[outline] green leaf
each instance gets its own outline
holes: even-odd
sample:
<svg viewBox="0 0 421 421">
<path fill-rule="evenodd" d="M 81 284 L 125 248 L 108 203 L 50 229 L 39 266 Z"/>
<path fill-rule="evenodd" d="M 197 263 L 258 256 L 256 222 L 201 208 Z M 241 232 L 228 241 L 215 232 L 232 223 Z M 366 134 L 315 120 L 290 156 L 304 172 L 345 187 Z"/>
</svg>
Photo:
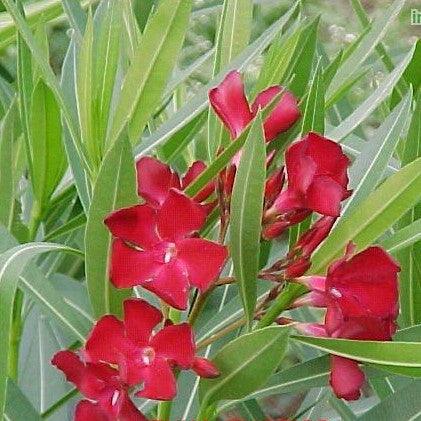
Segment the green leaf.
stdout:
<svg viewBox="0 0 421 421">
<path fill-rule="evenodd" d="M 413 367 L 417 368 L 421 367 L 421 342 L 401 342 L 395 341 L 391 342 L 341 339 L 324 338 L 301 336 L 292 336 L 293 339 L 317 349 L 336 355 L 352 359 L 363 362 L 381 365 L 401 367 Z"/>
<path fill-rule="evenodd" d="M 237 281 L 239 286 L 248 323 L 249 329 L 254 318 L 254 310 L 256 302 L 256 282 L 259 264 L 261 225 L 266 173 L 266 154 L 265 141 L 261 119 L 259 115 L 255 120 L 251 128 L 243 149 L 241 153 L 240 163 L 238 167 L 233 188 L 231 203 L 230 236 L 230 250 Z"/>
<path fill-rule="evenodd" d="M 394 253 L 401 250 L 406 248 L 420 241 L 421 241 L 421 219 L 418 219 L 409 225 L 395 232 L 388 238 L 380 242 L 380 245 L 384 248 L 390 253 Z"/>
<path fill-rule="evenodd" d="M 45 241 L 50 241 L 58 238 L 66 234 L 72 233 L 75 230 L 84 226 L 86 222 L 86 216 L 83 212 L 68 221 L 56 229 L 48 233 L 45 237 Z"/>
<path fill-rule="evenodd" d="M 313 263 L 310 273 L 320 273 L 336 258 L 342 254 L 345 247 L 350 241 L 354 242 L 359 250 L 363 249 L 377 239 L 407 211 L 413 207 L 419 200 L 421 196 L 421 157 L 390 177 L 351 212 L 340 220 L 329 236 L 315 253 L 313 257 Z"/>
<path fill-rule="evenodd" d="M 84 144 L 87 150 L 90 162 L 93 168 L 97 168 L 101 159 L 99 145 L 100 139 L 94 136 L 93 119 L 94 115 L 93 104 L 93 23 L 92 13 L 89 13 L 84 35 L 76 55 L 76 74 L 75 78 L 76 86 L 76 95 L 78 116 L 82 143 Z"/>
<path fill-rule="evenodd" d="M 140 155 L 145 156 L 158 146 L 164 143 L 173 135 L 184 127 L 208 106 L 208 91 L 219 84 L 223 79 L 228 71 L 235 69 L 242 71 L 257 57 L 262 53 L 286 24 L 291 16 L 295 11 L 297 6 L 295 5 L 281 18 L 273 24 L 258 38 L 251 44 L 221 72 L 206 85 L 197 92 L 195 96 L 191 98 L 187 104 L 179 109 L 176 114 L 159 127 L 153 134 L 144 139 L 143 143 L 136 149 L 137 159 Z"/>
<path fill-rule="evenodd" d="M 323 134 L 325 130 L 325 115 L 324 111 L 325 103 L 325 96 L 324 87 L 321 64 L 320 60 L 319 60 L 309 87 L 308 94 L 303 108 L 301 130 L 301 136 L 306 133 L 312 131 Z"/>
<path fill-rule="evenodd" d="M 62 141 L 62 131 L 60 110 L 51 91 L 42 80 L 39 80 L 34 90 L 32 97 L 30 117 L 30 130 L 31 152 L 33 171 L 33 176 L 32 185 L 35 197 L 40 206 L 43 208 L 47 205 L 50 198 L 64 174 L 66 167 L 66 159 Z"/>
<path fill-rule="evenodd" d="M 421 322 L 421 271 L 418 263 L 421 255 L 421 242 L 402 249 L 397 255 L 399 261 L 401 265 L 400 282 L 400 302 L 402 318 L 401 323 L 405 326 L 409 326 Z M 421 91 L 419 91 L 417 96 L 416 105 L 408 132 L 403 146 L 402 157 L 402 166 L 409 163 L 421 156 L 421 123 L 419 118 L 421 111 Z M 412 227 L 415 230 L 410 233 L 409 241 L 415 237 L 421 230 L 412 224 L 421 218 L 421 204 L 418 203 L 415 207 L 408 212 L 398 223 L 398 227 L 404 230 Z"/>
<path fill-rule="evenodd" d="M 67 3 L 71 0 L 44 0 L 29 4 L 25 8 L 25 12 L 28 22 L 31 27 L 35 26 L 41 18 L 45 22 L 47 22 L 59 18 L 64 15 L 62 3 Z M 2 49 L 13 41 L 16 33 L 16 29 L 14 21 L 8 13 L 0 13 L 0 49 Z M 80 3 L 83 8 L 87 8 L 89 6 L 99 1 L 97 0 L 82 0 Z"/>
<path fill-rule="evenodd" d="M 410 52 L 406 55 L 399 65 L 388 75 L 371 95 L 335 128 L 328 132 L 328 137 L 339 140 L 342 139 L 348 135 L 378 107 L 389 95 L 410 62 L 414 52 L 413 47 Z"/>
<path fill-rule="evenodd" d="M 50 280 L 46 279 L 40 271 L 36 268 L 31 268 L 31 270 L 22 274 L 19 280 L 19 285 L 27 295 L 29 297 L 40 306 L 51 319 L 56 321 L 68 332 L 76 339 L 83 343 L 89 330 L 90 326 L 85 323 L 82 323 L 80 315 L 65 301 L 63 296 L 52 284 Z"/>
<path fill-rule="evenodd" d="M 150 20 L 143 34 L 135 55 L 124 80 L 117 105 L 109 138 L 109 144 L 113 144 L 129 123 L 130 140 L 135 141 L 140 137 L 147 122 L 159 104 L 164 89 L 182 46 L 188 23 L 191 7 L 191 0 L 163 0 Z"/>
<path fill-rule="evenodd" d="M 88 172 L 91 171 L 90 165 L 86 155 L 86 151 L 83 146 L 70 108 L 64 97 L 57 79 L 50 65 L 38 43 L 31 31 L 30 27 L 20 12 L 16 4 L 11 0 L 3 0 L 4 5 L 11 15 L 16 23 L 16 27 L 30 50 L 34 60 L 39 67 L 39 70 L 43 77 L 45 82 L 50 88 L 53 93 L 66 121 L 74 148 L 81 163 Z"/>
<path fill-rule="evenodd" d="M 212 76 L 214 77 L 224 69 L 249 43 L 252 25 L 253 3 L 251 0 L 224 0 L 222 13 L 220 19 L 216 39 L 215 54 L 213 72 Z M 224 131 L 224 127 L 217 117 L 214 113 L 208 113 L 208 135 L 209 151 L 210 157 L 213 157 L 221 144 Z"/>
<path fill-rule="evenodd" d="M 239 399 L 245 397 L 264 384 L 280 363 L 283 358 L 287 345 L 289 330 L 284 327 L 274 326 L 255 331 L 237 338 L 221 349 L 212 360 L 221 373 L 220 377 L 210 380 L 202 379 L 200 385 L 200 393 L 203 409 L 220 400 L 231 399 Z"/>
<path fill-rule="evenodd" d="M 0 204 L 0 224 L 2 224 L 10 230 L 12 226 L 15 200 L 14 198 L 15 188 L 13 158 L 13 147 L 19 134 L 18 121 L 18 112 L 16 100 L 14 100 L 7 112 L 2 122 L 0 130 Z"/>
<path fill-rule="evenodd" d="M 28 243 L 26 244 L 14 247 L 0 255 L 0 326 L 2 349 L 0 356 L 0 418 L 3 417 L 5 402 L 6 387 L 8 374 L 10 353 L 9 350 L 12 327 L 14 301 L 18 280 L 24 269 L 31 259 L 40 254 L 51 251 L 58 251 L 77 252 L 66 246 L 50 243 Z"/>
<path fill-rule="evenodd" d="M 87 17 L 85 13 L 79 0 L 63 0 L 62 3 L 63 9 L 66 14 L 69 21 L 71 27 L 77 32 L 79 37 L 82 37 L 82 35 L 85 31 L 87 21 Z"/>
<path fill-rule="evenodd" d="M 99 140 L 99 152 L 102 159 L 104 152 L 104 145 L 110 121 L 110 115 L 112 98 L 115 87 L 118 64 L 120 57 L 120 53 L 121 37 L 116 35 L 120 30 L 122 23 L 122 6 L 120 2 L 116 2 L 112 0 L 106 0 L 102 2 L 95 15 L 94 49 L 95 53 L 93 59 L 94 68 L 93 71 L 94 84 L 93 93 L 94 97 L 95 135 Z"/>
<path fill-rule="evenodd" d="M 358 157 L 353 163 L 349 171 L 350 183 L 350 188 L 353 192 L 352 195 L 343 207 L 341 214 L 345 215 L 353 209 L 374 189 L 382 179 L 386 170 L 387 166 L 400 139 L 401 134 L 406 125 L 407 116 L 409 114 L 412 101 L 412 92 L 410 92 L 385 120 L 379 128 L 375 130 Z"/>
<path fill-rule="evenodd" d="M 30 402 L 17 385 L 10 379 L 8 379 L 7 384 L 7 391 L 5 412 L 4 416 L 6 421 L 10 420 L 11 421 L 41 421 L 42 419 Z"/>
<path fill-rule="evenodd" d="M 99 317 L 105 314 L 121 314 L 121 302 L 130 295 L 130 291 L 118 290 L 113 287 L 108 277 L 111 242 L 111 235 L 103 222 L 106 216 L 114 210 L 127 206 L 136 204 L 138 200 L 136 193 L 136 179 L 135 168 L 130 145 L 126 139 L 122 138 L 109 150 L 102 163 L 94 189 L 91 205 L 88 215 L 85 236 L 86 262 L 86 276 L 89 295 L 95 317 Z"/>
<path fill-rule="evenodd" d="M 364 413 L 362 416 L 358 417 L 358 420 L 365 421 L 401 420 L 414 421 L 419 418 L 421 411 L 421 401 L 419 397 L 421 393 L 421 381 L 417 380 L 412 382 L 404 388 L 398 390 Z"/>
<path fill-rule="evenodd" d="M 330 366 L 329 357 L 325 355 L 295 365 L 289 368 L 280 371 L 272 375 L 262 388 L 248 395 L 246 399 L 258 399 L 283 393 L 296 393 L 316 387 L 322 387 L 327 384 L 330 371 Z M 219 409 L 221 411 L 235 405 L 237 401 L 232 401 L 221 405 Z"/>
<path fill-rule="evenodd" d="M 341 86 L 348 78 L 352 77 L 353 74 L 369 56 L 387 32 L 388 29 L 398 15 L 406 0 L 397 0 L 390 5 L 390 6 L 373 24 L 371 28 L 367 33 L 353 52 L 342 64 L 331 83 L 328 90 L 329 96 Z"/>
</svg>

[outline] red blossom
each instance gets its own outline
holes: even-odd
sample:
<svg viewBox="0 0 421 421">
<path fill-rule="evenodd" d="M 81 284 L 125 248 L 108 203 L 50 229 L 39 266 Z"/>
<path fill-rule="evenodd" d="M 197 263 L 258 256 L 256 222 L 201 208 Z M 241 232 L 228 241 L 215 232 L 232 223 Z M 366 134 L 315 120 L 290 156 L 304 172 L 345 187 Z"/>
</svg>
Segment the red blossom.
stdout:
<svg viewBox="0 0 421 421">
<path fill-rule="evenodd" d="M 133 386 L 142 384 L 141 390 L 137 392 L 136 396 L 152 399 L 163 400 L 172 400 L 176 395 L 176 380 L 173 372 L 174 368 L 195 370 L 201 376 L 215 377 L 219 373 L 210 361 L 197 357 L 193 331 L 190 325 L 186 323 L 166 325 L 158 331 L 154 331 L 162 319 L 162 313 L 144 300 L 136 299 L 129 299 L 124 302 L 124 320 L 122 321 L 111 315 L 104 316 L 95 325 L 88 338 L 84 352 L 86 360 L 93 364 L 104 363 L 118 366 L 120 375 L 126 384 Z"/>
<path fill-rule="evenodd" d="M 264 234 L 266 238 L 273 238 L 279 235 L 288 227 L 302 221 L 313 212 L 332 217 L 339 217 L 341 202 L 349 196 L 351 192 L 347 190 L 348 180 L 347 170 L 350 162 L 342 150 L 341 146 L 334 142 L 315 133 L 309 133 L 306 137 L 290 146 L 287 150 L 285 156 L 285 163 L 288 183 L 287 188 L 283 190 L 273 202 L 272 206 L 265 211 L 265 221 Z"/>
<path fill-rule="evenodd" d="M 146 200 L 148 204 L 154 207 L 159 207 L 164 203 L 168 196 L 170 189 L 174 188 L 179 190 L 183 190 L 193 182 L 206 168 L 206 164 L 201 161 L 196 161 L 190 166 L 185 175 L 181 178 L 177 173 L 173 172 L 169 166 L 152 157 L 143 157 L 136 163 L 138 190 L 138 194 Z M 205 201 L 215 191 L 215 182 L 209 182 L 193 199 L 199 203 Z"/>
<path fill-rule="evenodd" d="M 147 205 L 138 205 L 116 211 L 106 218 L 105 223 L 115 237 L 112 246 L 110 277 L 113 284 L 120 289 L 139 285 L 153 292 L 170 305 L 178 309 L 187 309 L 189 289 L 192 285 L 203 291 L 207 290 L 222 268 L 227 257 L 227 248 L 211 241 L 192 236 L 201 228 L 206 218 L 206 210 L 194 201 L 175 189 L 171 189 L 161 207 L 157 209 Z"/>
<path fill-rule="evenodd" d="M 323 305 L 327 308 L 324 326 L 325 334 L 330 337 L 363 340 L 389 341 L 396 330 L 396 319 L 398 315 L 398 278 L 399 266 L 388 253 L 381 248 L 376 246 L 371 247 L 351 257 L 354 248 L 350 245 L 344 257 L 330 265 L 326 278 L 316 277 L 304 279 L 304 284 L 312 289 L 310 295 L 297 301 L 294 305 L 305 304 L 319 306 Z M 364 375 L 357 362 L 343 357 L 331 356 L 331 373 L 330 382 L 336 395 L 340 398 L 351 400 L 359 399 L 360 389 L 364 381 Z M 305 326 L 301 330 L 314 333 L 321 328 L 317 326 Z"/>
<path fill-rule="evenodd" d="M 77 355 L 70 351 L 59 351 L 52 360 L 52 363 L 66 375 L 67 380 L 73 383 L 77 388 L 88 400 L 83 400 L 78 403 L 75 412 L 75 421 L 115 421 L 119 420 L 132 421 L 147 421 L 147 418 L 140 413 L 129 398 L 127 385 L 121 381 L 118 371 L 106 364 L 100 363 L 95 364 L 89 363 L 83 363 Z"/>
<path fill-rule="evenodd" d="M 256 115 L 259 109 L 267 106 L 279 93 L 284 92 L 274 109 L 264 122 L 264 129 L 266 141 L 271 141 L 276 138 L 279 134 L 289 129 L 298 119 L 300 115 L 296 99 L 294 95 L 280 86 L 273 86 L 260 93 L 254 102 L 250 105 L 246 97 L 243 83 L 241 79 L 241 74 L 237 71 L 231 71 L 220 84 L 209 92 L 209 98 L 212 106 L 216 113 L 230 132 L 232 139 L 236 139 Z"/>
</svg>

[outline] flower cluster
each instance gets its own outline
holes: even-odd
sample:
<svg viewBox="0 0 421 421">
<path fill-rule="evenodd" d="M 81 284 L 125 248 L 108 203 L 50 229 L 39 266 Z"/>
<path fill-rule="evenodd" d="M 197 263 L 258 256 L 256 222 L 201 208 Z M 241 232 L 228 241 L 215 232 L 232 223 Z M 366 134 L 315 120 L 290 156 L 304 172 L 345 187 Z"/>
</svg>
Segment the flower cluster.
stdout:
<svg viewBox="0 0 421 421">
<path fill-rule="evenodd" d="M 303 332 L 318 336 L 326 336 L 334 338 L 387 341 L 391 339 L 396 329 L 396 319 L 398 315 L 398 278 L 399 266 L 388 253 L 379 247 L 373 246 L 353 256 L 354 245 L 349 245 L 344 257 L 331 264 L 328 269 L 326 277 L 305 277 L 302 281 L 311 291 L 296 301 L 294 306 L 307 305 L 326 308 L 326 315 L 323 325 L 315 324 L 302 324 L 298 326 Z M 331 375 L 330 382 L 337 396 L 349 400 L 354 400 L 360 398 L 360 389 L 364 381 L 364 374 L 359 367 L 357 362 L 349 359 L 337 356 L 331 356 Z"/>
<path fill-rule="evenodd" d="M 110 315 L 103 316 L 93 328 L 82 351 L 78 355 L 70 351 L 61 351 L 54 356 L 52 363 L 65 374 L 68 380 L 73 383 L 88 400 L 82 400 L 76 408 L 76 421 L 124 419 L 130 421 L 144 420 L 146 419 L 134 406 L 128 394 L 134 391 L 135 396 L 159 400 L 172 400 L 176 395 L 176 382 L 173 369 L 186 370 L 192 369 L 202 377 L 218 377 L 218 371 L 209 360 L 196 356 L 196 349 L 192 327 L 186 323 L 177 324 L 165 323 L 163 328 L 156 332 L 156 328 L 162 321 L 163 317 L 160 311 L 145 301 L 138 299 L 129 299 L 124 302 L 124 321 Z"/>
<path fill-rule="evenodd" d="M 259 273 L 259 278 L 280 282 L 290 281 L 303 283 L 309 291 L 294 302 L 293 306 L 311 305 L 327 309 L 324 324 L 296 323 L 297 328 L 306 333 L 337 338 L 369 340 L 390 340 L 395 330 L 398 311 L 397 263 L 380 247 L 371 247 L 355 255 L 351 244 L 343 258 L 331 264 L 326 276 L 303 276 L 310 268 L 312 254 L 328 235 L 340 215 L 341 203 L 352 194 L 348 187 L 348 169 L 350 161 L 338 143 L 317 133 L 309 133 L 286 148 L 284 166 L 272 169 L 275 153 L 268 153 L 267 165 L 271 172 L 266 182 L 262 223 L 262 238 L 269 241 L 278 237 L 292 226 L 319 215 L 284 257 Z M 109 278 L 116 288 L 141 287 L 155 294 L 162 302 L 164 308 L 189 309 L 191 288 L 196 288 L 202 294 L 211 291 L 228 258 L 228 248 L 223 244 L 230 215 L 230 201 L 234 179 L 241 156 L 241 150 L 219 174 L 191 199 L 184 191 L 207 167 L 202 161 L 195 161 L 182 177 L 167 165 L 152 157 L 143 157 L 137 163 L 138 194 L 142 202 L 113 212 L 103 221 L 112 235 Z M 124 320 L 106 314 L 95 324 L 83 348 L 77 352 L 61 351 L 54 356 L 53 362 L 86 398 L 76 406 L 76 420 L 146 420 L 131 401 L 132 396 L 158 400 L 172 400 L 177 394 L 175 370 L 192 370 L 201 377 L 217 377 L 219 371 L 209 360 L 197 356 L 193 330 L 189 323 L 174 324 L 164 319 L 162 312 L 142 299 L 129 299 L 124 302 Z M 266 142 L 271 142 L 291 128 L 300 116 L 297 99 L 282 86 L 273 86 L 259 93 L 251 106 L 247 99 L 240 74 L 234 70 L 209 94 L 210 104 L 229 132 L 233 141 L 237 139 L 261 109 L 270 104 L 273 108 L 263 123 Z M 349 400 L 359 398 L 364 376 L 356 361 L 332 355 L 330 382 L 337 396 Z M 201 237 L 200 233 L 211 211 L 219 209 L 221 233 L 219 243 Z M 265 311 L 283 284 L 277 284 L 260 308 L 260 314 Z M 277 322 L 284 323 L 282 316 Z"/>
</svg>

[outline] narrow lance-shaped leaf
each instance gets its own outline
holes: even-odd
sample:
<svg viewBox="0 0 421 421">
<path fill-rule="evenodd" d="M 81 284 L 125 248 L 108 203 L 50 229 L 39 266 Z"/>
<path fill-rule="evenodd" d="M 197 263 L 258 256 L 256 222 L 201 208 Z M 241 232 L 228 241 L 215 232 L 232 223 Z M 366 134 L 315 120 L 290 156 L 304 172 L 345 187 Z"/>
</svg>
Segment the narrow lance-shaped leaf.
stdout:
<svg viewBox="0 0 421 421">
<path fill-rule="evenodd" d="M 2 344 L 2 351 L 0 354 L 0 418 L 3 418 L 5 402 L 7 380 L 9 373 L 10 344 L 12 325 L 14 301 L 18 280 L 21 273 L 32 258 L 42 253 L 50 251 L 63 251 L 74 252 L 74 250 L 66 246 L 49 243 L 29 243 L 12 248 L 0 255 L 0 341 Z"/>
<path fill-rule="evenodd" d="M 389 237 L 381 242 L 380 245 L 391 253 L 394 253 L 409 247 L 418 242 L 421 241 L 421 218 L 399 230 L 395 232 Z M 401 276 L 402 279 L 402 273 Z"/>
<path fill-rule="evenodd" d="M 397 254 L 398 259 L 401 264 L 400 285 L 400 302 L 402 318 L 402 322 L 404 326 L 410 326 L 421 322 L 421 269 L 419 266 L 419 260 L 421 257 L 421 243 L 414 243 L 411 246 L 403 249 Z M 421 156 L 421 124 L 420 120 L 421 106 L 421 91 L 417 96 L 416 105 L 405 141 L 402 155 L 402 165 L 409 163 Z M 400 220 L 398 226 L 404 230 L 410 226 L 414 229 L 409 238 L 414 239 L 416 235 L 421 233 L 420 229 L 413 225 L 414 221 L 421 221 L 421 204 L 418 203 Z"/>
<path fill-rule="evenodd" d="M 86 259 L 86 276 L 89 295 L 95 317 L 99 317 L 105 314 L 121 314 L 121 302 L 130 295 L 130 291 L 114 289 L 109 278 L 109 264 L 111 244 L 111 235 L 104 224 L 105 217 L 111 212 L 122 207 L 135 204 L 138 200 L 136 193 L 136 177 L 134 163 L 130 145 L 126 139 L 121 138 L 107 153 L 102 163 L 94 189 L 91 205 L 88 215 L 85 237 Z"/>
<path fill-rule="evenodd" d="M 156 109 L 164 91 L 165 85 L 175 64 L 183 43 L 184 38 L 188 25 L 191 7 L 191 0 L 163 0 L 158 7 L 154 15 L 149 21 L 127 73 L 123 84 L 113 120 L 108 143 L 112 144 L 121 134 L 128 124 L 130 139 L 134 142 L 138 140 L 148 120 Z"/>
<path fill-rule="evenodd" d="M 310 273 L 318 273 L 323 271 L 334 259 L 342 254 L 345 247 L 350 241 L 355 242 L 359 250 L 366 247 L 378 238 L 406 212 L 414 206 L 421 199 L 421 158 L 419 158 L 390 177 L 349 214 L 342 218 L 319 249 L 315 253 L 313 257 L 313 263 Z"/>
<path fill-rule="evenodd" d="M 350 187 L 353 193 L 349 200 L 344 204 L 341 215 L 345 215 L 349 212 L 375 188 L 382 179 L 388 164 L 399 141 L 406 122 L 407 117 L 410 110 L 412 99 L 412 93 L 409 93 L 393 111 L 377 130 L 372 135 L 351 167 L 349 172 L 350 180 Z"/>
<path fill-rule="evenodd" d="M 34 90 L 32 97 L 30 123 L 31 154 L 33 166 L 33 175 L 32 186 L 37 203 L 41 210 L 46 207 L 50 198 L 61 179 L 64 173 L 66 166 L 66 161 L 64 149 L 62 141 L 62 131 L 60 111 L 54 96 L 48 86 L 41 80 L 39 80 Z"/>
<path fill-rule="evenodd" d="M 300 336 L 292 336 L 293 339 L 313 347 L 320 350 L 344 357 L 353 359 L 359 361 L 381 365 L 401 367 L 412 367 L 416 368 L 421 367 L 421 342 L 373 341 L 340 339 Z"/>
<path fill-rule="evenodd" d="M 328 136 L 338 140 L 342 139 L 351 133 L 362 122 L 387 98 L 407 67 L 413 57 L 414 49 L 413 47 L 411 50 L 403 59 L 393 72 L 388 75 L 371 95 L 335 128 L 328 132 Z"/>
<path fill-rule="evenodd" d="M 2 224 L 10 230 L 13 221 L 14 201 L 14 192 L 15 188 L 14 183 L 13 152 L 14 144 L 19 134 L 18 121 L 19 120 L 16 100 L 14 100 L 7 112 L 2 122 L 0 130 L 0 204 L 0 224 Z"/>
<path fill-rule="evenodd" d="M 110 120 L 110 114 L 112 98 L 115 87 L 118 63 L 120 56 L 120 45 L 121 36 L 115 36 L 119 33 L 122 23 L 122 3 L 111 0 L 107 0 L 100 5 L 97 10 L 94 21 L 95 26 L 94 39 L 93 76 L 94 87 L 93 88 L 95 135 L 98 139 L 101 159 L 104 153 L 104 145 Z"/>
<path fill-rule="evenodd" d="M 243 150 L 239 152 L 241 156 L 235 179 L 232 195 L 231 204 L 230 235 L 230 250 L 236 277 L 238 282 L 249 327 L 250 327 L 254 317 L 254 310 L 256 302 L 256 281 L 258 272 L 262 214 L 266 171 L 266 150 L 261 117 L 258 116 L 252 126 Z"/>
<path fill-rule="evenodd" d="M 250 0 L 225 0 L 219 23 L 216 42 L 213 75 L 214 77 L 224 68 L 247 46 L 249 42 L 252 24 L 253 2 Z M 214 113 L 209 113 L 208 124 L 208 132 L 209 154 L 213 157 L 222 141 L 224 130 L 223 126 Z"/>
<path fill-rule="evenodd" d="M 179 109 L 177 113 L 158 128 L 153 134 L 146 138 L 143 142 L 136 150 L 137 157 L 141 155 L 145 155 L 160 145 L 184 127 L 208 106 L 208 91 L 219 84 L 223 79 L 228 71 L 235 69 L 241 71 L 257 57 L 272 41 L 285 25 L 295 11 L 297 6 L 295 4 L 285 15 L 271 26 L 257 39 L 251 44 L 221 72 L 206 85 L 198 91 L 194 97 L 189 100 L 188 104 Z"/>
<path fill-rule="evenodd" d="M 358 46 L 348 58 L 342 63 L 340 68 L 331 83 L 328 90 L 329 96 L 341 86 L 348 78 L 352 77 L 353 72 L 358 69 L 361 65 L 376 47 L 386 33 L 391 24 L 392 24 L 402 8 L 405 2 L 404 0 L 397 0 L 392 3 L 385 13 L 382 14 L 373 24 L 370 31 L 368 31 Z"/>
<path fill-rule="evenodd" d="M 90 162 L 93 168 L 98 168 L 100 161 L 99 139 L 94 135 L 93 126 L 94 122 L 93 107 L 93 24 L 93 19 L 90 11 L 88 18 L 84 35 L 79 47 L 76 51 L 76 74 L 75 78 L 76 86 L 75 88 L 76 92 L 77 108 L 82 142 L 85 146 L 87 150 Z"/>
<path fill-rule="evenodd" d="M 200 391 L 202 410 L 212 404 L 221 400 L 232 399 L 242 399 L 263 385 L 279 365 L 283 358 L 287 346 L 289 330 L 284 327 L 274 326 L 255 331 L 237 338 L 221 349 L 212 360 L 221 372 L 220 377 L 210 380 L 202 379 L 200 385 Z"/>
</svg>

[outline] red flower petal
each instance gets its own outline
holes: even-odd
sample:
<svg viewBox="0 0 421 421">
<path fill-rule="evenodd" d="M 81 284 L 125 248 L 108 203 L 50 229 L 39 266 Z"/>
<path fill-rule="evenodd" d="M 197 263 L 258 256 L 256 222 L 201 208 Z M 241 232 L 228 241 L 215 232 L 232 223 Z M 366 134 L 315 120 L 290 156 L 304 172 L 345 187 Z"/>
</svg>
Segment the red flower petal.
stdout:
<svg viewBox="0 0 421 421">
<path fill-rule="evenodd" d="M 316 176 L 307 191 L 306 200 L 306 207 L 323 215 L 334 217 L 340 216 L 341 202 L 344 196 L 344 191 L 343 187 L 331 178 L 324 176 Z"/>
<path fill-rule="evenodd" d="M 110 272 L 110 278 L 112 283 L 118 288 L 127 288 L 139 285 L 149 280 L 157 274 L 162 265 L 158 260 L 154 252 L 144 251 L 139 251 L 128 246 L 124 242 L 119 239 L 115 239 L 112 245 Z"/>
<path fill-rule="evenodd" d="M 208 378 L 214 378 L 219 377 L 220 373 L 216 366 L 210 361 L 206 358 L 196 357 L 193 364 L 193 369 L 196 373 L 198 375 L 201 377 Z"/>
<path fill-rule="evenodd" d="M 297 100 L 291 92 L 285 90 L 280 86 L 272 86 L 259 94 L 252 105 L 252 111 L 255 116 L 259 108 L 263 108 L 271 102 L 275 96 L 284 91 L 284 93 L 276 106 L 264 123 L 264 128 L 266 141 L 270 141 L 276 138 L 281 133 L 287 130 L 297 121 L 300 116 L 300 112 L 298 107 Z"/>
<path fill-rule="evenodd" d="M 212 282 L 219 274 L 223 267 L 228 255 L 227 248 L 219 244 L 207 240 L 196 238 L 191 238 L 177 242 L 177 261 L 182 262 L 187 270 L 190 284 L 196 286 L 202 291 L 206 290 Z"/>
<path fill-rule="evenodd" d="M 154 293 L 171 306 L 178 309 L 183 310 L 187 308 L 189 292 L 189 282 L 186 274 L 182 267 L 175 262 L 162 265 L 161 269 L 157 277 L 152 280 L 145 282 L 142 286 Z"/>
<path fill-rule="evenodd" d="M 379 247 L 371 247 L 351 258 L 329 268 L 326 284 L 326 291 L 339 305 L 344 316 L 362 316 L 366 315 L 394 319 L 397 315 L 398 290 L 397 275 L 400 269 L 398 265 L 389 254 Z"/>
<path fill-rule="evenodd" d="M 75 411 L 75 421 L 110 421 L 110 417 L 103 411 L 99 405 L 92 402 L 85 400 L 81 400 L 77 405 Z"/>
<path fill-rule="evenodd" d="M 136 299 L 128 299 L 124 301 L 124 325 L 127 337 L 131 340 L 138 346 L 144 346 L 149 343 L 152 332 L 156 325 L 162 321 L 162 313 L 156 308 L 144 300 Z"/>
<path fill-rule="evenodd" d="M 102 393 L 114 376 L 118 375 L 117 371 L 107 366 L 100 364 L 97 366 L 85 365 L 75 353 L 67 350 L 56 353 L 52 360 L 52 364 L 54 365 L 65 374 L 67 380 L 75 385 L 80 392 L 90 399 L 97 399 Z"/>
<path fill-rule="evenodd" d="M 347 169 L 350 164 L 349 158 L 344 154 L 340 145 L 336 142 L 319 135 L 318 133 L 311 132 L 302 140 L 306 145 L 306 155 L 311 158 L 316 165 L 318 175 L 328 175 L 340 184 L 345 187 L 348 183 Z"/>
<path fill-rule="evenodd" d="M 155 244 L 159 242 L 159 239 L 156 232 L 156 211 L 147 205 L 137 205 L 135 206 L 121 209 L 110 214 L 104 221 L 111 232 L 114 236 L 133 243 L 143 248 L 149 249 Z"/>
<path fill-rule="evenodd" d="M 218 116 L 229 130 L 233 139 L 237 138 L 248 124 L 252 120 L 253 116 L 250 110 L 248 102 L 244 92 L 244 86 L 241 79 L 241 75 L 236 71 L 233 71 L 228 74 L 220 85 L 210 91 L 209 94 L 210 103 Z"/>
<path fill-rule="evenodd" d="M 158 212 L 158 220 L 157 225 L 159 234 L 162 239 L 172 242 L 176 242 L 181 239 L 191 235 L 201 228 L 206 219 L 206 211 L 198 204 L 196 202 L 177 190 L 171 189 L 167 198 Z"/>
<path fill-rule="evenodd" d="M 314 161 L 306 155 L 307 145 L 305 141 L 299 141 L 292 144 L 287 150 L 285 154 L 285 161 L 288 180 L 288 186 L 302 193 L 305 193 L 310 185 L 317 171 L 317 167 Z"/>
<path fill-rule="evenodd" d="M 195 161 L 190 167 L 187 172 L 183 178 L 182 183 L 182 188 L 183 190 L 188 186 L 207 168 L 205 163 L 201 161 Z M 215 188 L 215 182 L 211 180 L 194 198 L 194 200 L 199 203 L 205 200 L 214 192 Z"/>
<path fill-rule="evenodd" d="M 168 326 L 159 331 L 152 339 L 150 344 L 158 356 L 175 362 L 180 368 L 187 369 L 191 368 L 193 364 L 196 349 L 194 341 L 193 332 L 191 326 L 187 323 L 181 323 L 183 324 Z"/>
<path fill-rule="evenodd" d="M 172 400 L 176 395 L 176 381 L 170 366 L 166 360 L 162 358 L 155 358 L 151 365 L 142 369 L 144 382 L 144 388 L 136 394 L 136 396 L 150 399 L 161 400 Z"/>
<path fill-rule="evenodd" d="M 105 362 L 117 365 L 120 360 L 120 356 L 123 351 L 125 342 L 124 327 L 123 323 L 114 316 L 110 315 L 104 316 L 96 323 L 89 336 L 85 346 L 85 354 L 88 361 L 94 363 Z"/>
<path fill-rule="evenodd" d="M 365 378 L 364 374 L 359 367 L 357 362 L 349 359 L 337 356 L 331 356 L 331 370 L 330 383 L 337 397 L 350 401 L 351 400 L 357 400 L 360 396 L 360 390 L 364 382 Z"/>
<path fill-rule="evenodd" d="M 151 157 L 142 157 L 137 163 L 138 194 L 151 204 L 159 207 L 165 200 L 171 188 L 180 188 L 180 181 L 178 175 L 173 173 L 170 168 L 170 167 Z"/>
</svg>

